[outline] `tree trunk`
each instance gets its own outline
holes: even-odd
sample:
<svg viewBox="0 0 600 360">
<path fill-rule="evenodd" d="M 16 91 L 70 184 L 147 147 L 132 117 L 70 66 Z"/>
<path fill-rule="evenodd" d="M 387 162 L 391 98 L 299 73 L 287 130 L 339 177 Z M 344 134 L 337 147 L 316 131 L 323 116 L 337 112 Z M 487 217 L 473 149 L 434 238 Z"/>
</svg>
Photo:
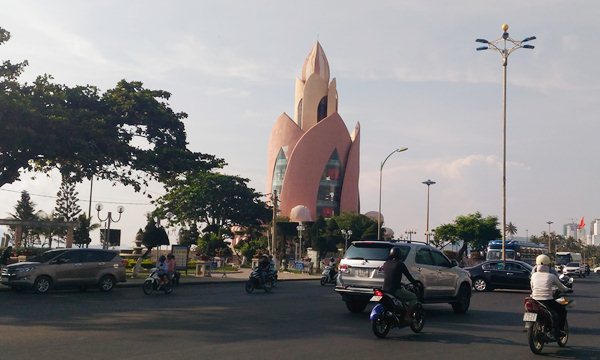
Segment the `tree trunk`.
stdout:
<svg viewBox="0 0 600 360">
<path fill-rule="evenodd" d="M 468 244 L 468 243 L 463 241 L 463 245 L 462 246 L 459 250 L 457 254 L 457 259 L 456 257 L 457 262 L 461 263 L 462 261 L 462 259 L 467 250 Z"/>
</svg>

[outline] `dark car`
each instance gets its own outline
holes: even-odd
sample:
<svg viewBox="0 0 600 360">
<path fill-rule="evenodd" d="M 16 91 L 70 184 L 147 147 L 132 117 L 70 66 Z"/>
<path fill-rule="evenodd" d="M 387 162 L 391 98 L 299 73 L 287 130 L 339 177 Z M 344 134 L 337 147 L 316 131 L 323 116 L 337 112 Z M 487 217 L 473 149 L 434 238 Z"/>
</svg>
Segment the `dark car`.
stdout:
<svg viewBox="0 0 600 360">
<path fill-rule="evenodd" d="M 522 261 L 510 260 L 503 261 L 497 260 L 483 262 L 476 266 L 465 269 L 470 273 L 474 289 L 479 292 L 486 291 L 490 291 L 496 288 L 509 289 L 531 289 L 530 284 L 530 280 L 533 269 L 530 265 Z"/>
</svg>

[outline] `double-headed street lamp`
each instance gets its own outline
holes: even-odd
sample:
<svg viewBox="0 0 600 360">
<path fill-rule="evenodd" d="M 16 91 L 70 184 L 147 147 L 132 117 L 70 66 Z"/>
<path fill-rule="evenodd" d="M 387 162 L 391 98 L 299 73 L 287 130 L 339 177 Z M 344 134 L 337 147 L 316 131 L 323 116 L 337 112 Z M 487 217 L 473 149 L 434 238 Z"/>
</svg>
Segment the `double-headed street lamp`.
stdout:
<svg viewBox="0 0 600 360">
<path fill-rule="evenodd" d="M 503 72 L 503 165 L 502 188 L 503 217 L 502 222 L 502 261 L 506 260 L 505 252 L 506 232 L 506 107 L 507 81 L 507 67 L 509 55 L 518 49 L 522 48 L 529 49 L 533 49 L 534 45 L 525 45 L 524 43 L 537 39 L 535 36 L 528 37 L 520 41 L 510 38 L 508 31 L 509 27 L 507 24 L 503 24 L 502 27 L 503 33 L 501 37 L 495 40 L 491 41 L 484 39 L 476 39 L 476 42 L 486 44 L 486 46 L 482 46 L 475 49 L 478 51 L 491 49 L 497 51 L 501 56 Z"/>
<path fill-rule="evenodd" d="M 395 153 L 399 153 L 408 150 L 408 148 L 404 147 L 397 149 L 393 151 L 382 161 L 380 165 L 379 184 L 379 196 L 378 217 L 378 221 L 377 240 L 381 240 L 381 209 L 382 189 L 382 170 L 385 163 L 388 159 L 391 156 Z"/>
<path fill-rule="evenodd" d="M 100 216 L 100 212 L 103 208 L 103 207 L 102 203 L 97 203 L 95 207 L 97 211 L 97 213 L 99 221 L 104 222 L 102 221 L 107 221 L 107 226 L 105 236 L 105 240 L 103 244 L 103 249 L 108 249 L 108 247 L 110 243 L 110 232 L 111 222 L 118 222 L 121 218 L 121 216 L 124 211 L 124 207 L 121 205 L 117 207 L 117 211 L 119 215 L 117 219 L 112 219 L 112 212 L 109 211 L 106 218 L 102 219 Z"/>
<path fill-rule="evenodd" d="M 348 246 L 348 241 L 352 234 L 353 233 L 352 230 L 348 230 L 342 229 L 341 232 L 345 239 L 345 250 L 347 250 Z"/>
<path fill-rule="evenodd" d="M 426 243 L 429 244 L 429 238 L 430 234 L 429 229 L 429 218 L 430 190 L 430 186 L 434 184 L 436 184 L 436 182 L 429 179 L 421 183 L 427 185 L 427 203 L 426 224 L 426 234 L 425 232 L 426 238 Z"/>
<path fill-rule="evenodd" d="M 412 242 L 412 235 L 415 234 L 416 234 L 416 230 L 412 229 L 409 229 L 405 231 L 405 234 L 407 234 L 408 238 L 409 243 L 411 240 Z"/>
</svg>

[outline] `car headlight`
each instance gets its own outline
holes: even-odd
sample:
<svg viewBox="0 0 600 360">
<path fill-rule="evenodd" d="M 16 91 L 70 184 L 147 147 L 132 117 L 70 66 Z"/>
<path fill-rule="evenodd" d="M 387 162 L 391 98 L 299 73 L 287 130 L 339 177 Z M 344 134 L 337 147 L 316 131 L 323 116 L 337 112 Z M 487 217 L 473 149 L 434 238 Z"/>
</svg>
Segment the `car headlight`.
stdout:
<svg viewBox="0 0 600 360">
<path fill-rule="evenodd" d="M 16 269 L 16 272 L 22 273 L 26 273 L 31 271 L 35 269 L 35 267 L 31 266 L 33 267 L 24 267 Z"/>
</svg>

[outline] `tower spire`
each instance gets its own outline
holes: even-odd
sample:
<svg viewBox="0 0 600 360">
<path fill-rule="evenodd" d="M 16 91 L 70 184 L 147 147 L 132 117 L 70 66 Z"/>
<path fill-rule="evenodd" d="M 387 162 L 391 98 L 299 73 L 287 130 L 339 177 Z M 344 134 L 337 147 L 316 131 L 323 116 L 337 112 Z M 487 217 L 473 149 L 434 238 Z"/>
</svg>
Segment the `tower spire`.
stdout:
<svg viewBox="0 0 600 360">
<path fill-rule="evenodd" d="M 329 82 L 330 75 L 329 64 L 321 44 L 317 41 L 315 45 L 307 56 L 302 69 L 302 81 L 306 81 L 312 74 L 317 74 L 327 82 Z"/>
</svg>

